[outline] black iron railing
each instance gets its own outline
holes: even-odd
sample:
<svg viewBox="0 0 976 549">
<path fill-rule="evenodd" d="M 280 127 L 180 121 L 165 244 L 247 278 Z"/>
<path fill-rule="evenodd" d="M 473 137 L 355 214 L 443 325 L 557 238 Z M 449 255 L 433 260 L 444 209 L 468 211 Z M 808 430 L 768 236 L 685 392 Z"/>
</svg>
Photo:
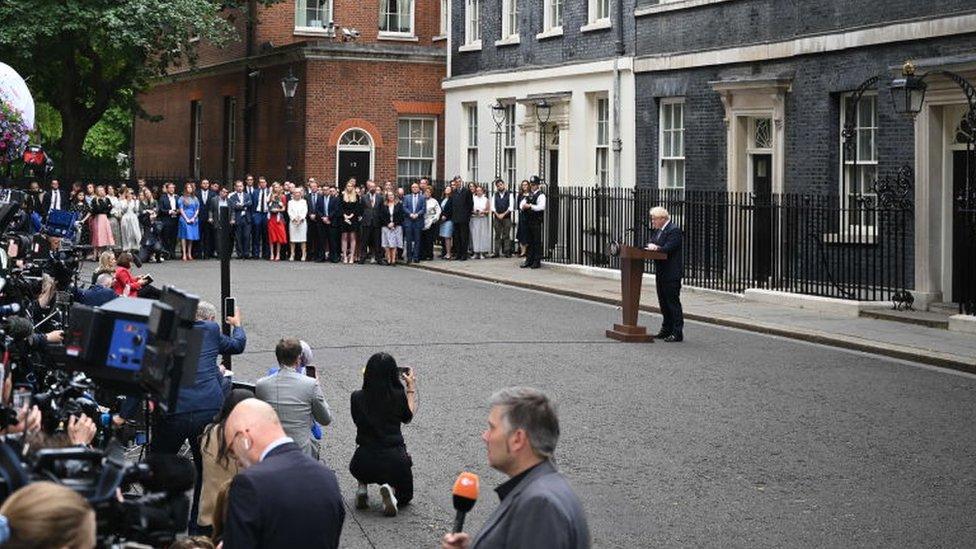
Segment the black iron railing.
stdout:
<svg viewBox="0 0 976 549">
<path fill-rule="evenodd" d="M 546 234 L 545 246 L 550 262 L 619 268 L 619 261 L 608 252 L 611 239 L 643 246 L 649 236 L 648 213 L 652 206 L 664 206 L 684 233 L 683 247 L 685 284 L 731 292 L 756 288 L 865 301 L 894 301 L 899 306 L 910 306 L 912 225 L 913 211 L 911 203 L 881 203 L 876 195 L 852 203 L 834 196 L 639 189 L 560 187 L 557 195 L 550 194 L 548 216 L 557 220 Z"/>
</svg>

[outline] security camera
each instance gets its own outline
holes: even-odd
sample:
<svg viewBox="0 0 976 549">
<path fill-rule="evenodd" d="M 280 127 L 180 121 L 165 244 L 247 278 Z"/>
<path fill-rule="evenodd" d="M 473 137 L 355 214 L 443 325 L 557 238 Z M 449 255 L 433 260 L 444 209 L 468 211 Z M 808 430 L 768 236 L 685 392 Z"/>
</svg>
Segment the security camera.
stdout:
<svg viewBox="0 0 976 549">
<path fill-rule="evenodd" d="M 360 33 L 357 29 L 353 28 L 342 28 L 342 32 L 343 34 L 344 40 L 354 40 L 360 37 Z"/>
</svg>

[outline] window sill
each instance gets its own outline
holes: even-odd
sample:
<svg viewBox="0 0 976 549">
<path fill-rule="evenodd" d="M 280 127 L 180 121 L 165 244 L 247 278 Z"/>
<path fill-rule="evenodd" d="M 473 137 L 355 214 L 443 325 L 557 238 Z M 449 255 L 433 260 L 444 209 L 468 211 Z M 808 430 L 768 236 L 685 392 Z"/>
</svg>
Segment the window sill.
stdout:
<svg viewBox="0 0 976 549">
<path fill-rule="evenodd" d="M 609 18 L 603 18 L 605 19 L 600 19 L 580 27 L 580 31 L 584 33 L 589 32 L 608 29 L 612 28 L 612 24 Z"/>
<path fill-rule="evenodd" d="M 520 44 L 520 35 L 514 34 L 502 39 L 495 41 L 494 44 L 497 47 L 501 47 Z"/>
<path fill-rule="evenodd" d="M 435 42 L 443 41 L 447 39 L 447 35 L 445 33 L 444 35 L 440 35 L 432 37 L 432 41 Z"/>
<path fill-rule="evenodd" d="M 330 38 L 334 38 L 334 33 L 320 27 L 295 27 L 292 33 L 296 36 L 308 36 Z"/>
<path fill-rule="evenodd" d="M 830 233 L 821 235 L 825 244 L 845 244 L 872 245 L 876 243 L 876 229 L 872 227 L 861 227 L 860 229 L 856 228 L 842 233 Z"/>
<path fill-rule="evenodd" d="M 419 38 L 415 35 L 411 33 L 405 33 L 381 31 L 377 35 L 377 40 L 396 41 L 401 41 L 418 42 Z"/>
<path fill-rule="evenodd" d="M 458 52 L 465 52 L 480 51 L 482 48 L 482 44 L 481 40 L 479 40 L 468 44 L 464 44 L 458 47 Z"/>
<path fill-rule="evenodd" d="M 554 27 L 537 34 L 536 37 L 537 40 L 543 40 L 551 38 L 563 36 L 563 30 L 562 25 L 558 27 Z"/>
<path fill-rule="evenodd" d="M 688 9 L 730 1 L 728 0 L 671 0 L 659 4 L 646 6 L 635 9 L 634 16 L 638 17 L 679 10 Z"/>
</svg>

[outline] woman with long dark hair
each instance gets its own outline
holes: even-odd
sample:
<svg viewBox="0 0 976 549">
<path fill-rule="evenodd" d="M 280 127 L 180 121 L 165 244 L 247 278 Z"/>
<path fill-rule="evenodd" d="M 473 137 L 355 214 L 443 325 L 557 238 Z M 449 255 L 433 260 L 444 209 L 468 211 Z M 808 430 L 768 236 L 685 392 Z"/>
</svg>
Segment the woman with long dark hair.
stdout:
<svg viewBox="0 0 976 549">
<path fill-rule="evenodd" d="M 350 471 L 359 483 L 356 495 L 356 506 L 359 510 L 368 508 L 367 484 L 379 484 L 383 505 L 383 511 L 386 516 L 396 516 L 399 506 L 409 503 L 413 496 L 412 458 L 407 452 L 400 425 L 411 421 L 416 410 L 416 377 L 411 368 L 399 369 L 393 356 L 381 352 L 373 355 L 366 364 L 362 389 L 353 392 L 351 396 L 351 416 L 357 428 L 357 448 L 349 466 Z"/>
<path fill-rule="evenodd" d="M 214 513 L 218 493 L 223 485 L 237 474 L 238 468 L 235 460 L 231 459 L 223 442 L 225 421 L 237 403 L 249 398 L 254 398 L 254 393 L 246 389 L 234 389 L 224 401 L 222 409 L 213 422 L 205 427 L 200 439 L 200 445 L 202 461 L 202 485 L 200 493 L 199 508 L 195 529 L 191 526 L 191 533 L 195 531 L 199 533 L 208 534 L 215 521 Z"/>
</svg>

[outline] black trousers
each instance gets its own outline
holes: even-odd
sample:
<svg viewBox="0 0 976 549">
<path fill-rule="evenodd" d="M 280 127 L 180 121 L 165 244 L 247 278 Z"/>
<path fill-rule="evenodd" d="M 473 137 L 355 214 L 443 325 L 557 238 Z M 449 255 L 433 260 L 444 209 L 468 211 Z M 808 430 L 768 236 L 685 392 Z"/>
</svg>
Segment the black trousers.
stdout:
<svg viewBox="0 0 976 549">
<path fill-rule="evenodd" d="M 175 218 L 167 217 L 163 219 L 162 224 L 161 239 L 166 252 L 172 257 L 175 256 L 175 252 L 177 241 L 179 221 Z"/>
<path fill-rule="evenodd" d="M 405 505 L 413 499 L 412 457 L 407 453 L 405 446 L 390 448 L 379 448 L 358 446 L 349 465 L 350 472 L 357 481 L 366 484 L 388 484 L 393 488 L 399 505 Z"/>
<path fill-rule="evenodd" d="M 251 254 L 251 228 L 249 223 L 239 223 L 234 224 L 233 228 L 238 258 L 250 258 Z"/>
<path fill-rule="evenodd" d="M 196 243 L 197 245 L 195 253 L 195 258 L 209 258 L 213 256 L 215 251 L 215 245 L 213 225 L 210 221 L 203 221 L 200 226 L 200 240 Z"/>
<path fill-rule="evenodd" d="M 322 258 L 323 242 L 322 229 L 322 223 L 316 218 L 315 220 L 307 219 L 307 256 L 308 260 L 313 260 L 317 261 Z"/>
<path fill-rule="evenodd" d="M 668 335 L 673 335 L 678 338 L 683 338 L 683 313 L 680 301 L 680 294 L 681 284 L 680 280 L 674 281 L 662 281 L 660 278 L 656 278 L 656 289 L 660 307 L 663 318 L 661 332 Z"/>
<path fill-rule="evenodd" d="M 434 241 L 438 233 L 438 224 L 434 222 L 429 229 L 422 231 L 421 242 L 420 256 L 422 260 L 432 260 L 433 258 Z"/>
<path fill-rule="evenodd" d="M 542 223 L 538 224 L 530 224 L 526 227 L 528 235 L 526 262 L 529 265 L 541 265 L 541 261 L 543 256 L 542 249 Z"/>
<path fill-rule="evenodd" d="M 373 256 L 377 263 L 384 259 L 384 251 L 381 246 L 381 227 L 377 226 L 368 226 L 364 224 L 361 228 L 362 241 L 363 247 L 363 259 Z"/>
<path fill-rule="evenodd" d="M 470 228 L 469 221 L 459 221 L 453 223 L 453 242 L 452 248 L 455 252 L 455 256 L 459 259 L 466 259 L 468 254 L 468 250 L 470 242 Z"/>
<path fill-rule="evenodd" d="M 341 231 L 338 227 L 334 227 L 330 225 L 326 225 L 326 232 L 329 248 L 329 260 L 335 263 L 340 261 L 341 243 Z"/>
<path fill-rule="evenodd" d="M 195 524 L 197 520 L 200 494 L 202 486 L 202 458 L 199 439 L 206 425 L 210 423 L 217 411 L 213 410 L 199 411 L 162 416 L 157 423 L 149 445 L 151 453 L 160 454 L 178 454 L 184 442 L 189 442 L 196 472 L 196 477 L 194 485 L 192 505 L 189 520 L 190 525 Z"/>
</svg>

